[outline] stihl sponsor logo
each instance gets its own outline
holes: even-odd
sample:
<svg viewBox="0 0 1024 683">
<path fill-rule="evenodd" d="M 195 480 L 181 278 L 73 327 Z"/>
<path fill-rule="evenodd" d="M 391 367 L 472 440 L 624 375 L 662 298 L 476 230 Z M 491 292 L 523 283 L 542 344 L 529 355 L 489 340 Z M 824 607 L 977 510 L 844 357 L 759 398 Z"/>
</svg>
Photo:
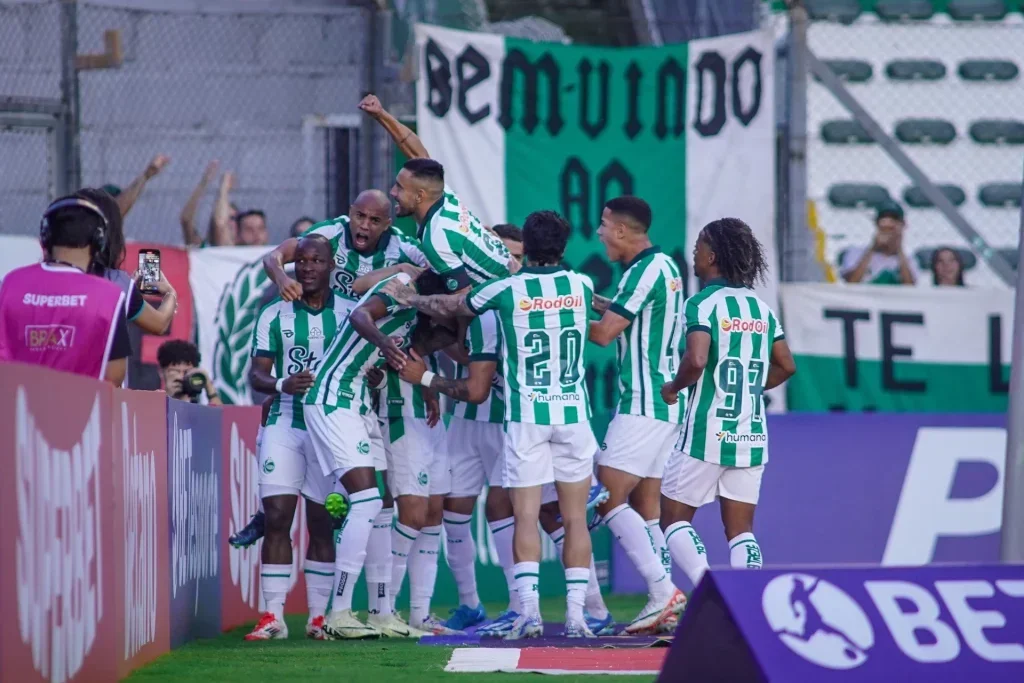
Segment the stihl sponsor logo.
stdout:
<svg viewBox="0 0 1024 683">
<path fill-rule="evenodd" d="M 752 333 L 763 334 L 768 331 L 768 324 L 762 320 L 747 320 L 736 317 L 729 319 L 730 318 L 722 319 L 720 323 L 721 330 L 725 332 L 748 332 Z"/>
<path fill-rule="evenodd" d="M 72 347 L 75 331 L 75 326 L 54 324 L 55 325 L 29 325 L 25 327 L 26 346 L 31 350 L 35 351 L 47 349 L 62 350 Z"/>
<path fill-rule="evenodd" d="M 125 603 L 124 659 L 128 660 L 156 638 L 157 597 L 156 462 L 155 453 L 151 451 L 140 453 L 137 446 L 138 425 L 135 414 L 130 414 L 127 403 L 121 403 L 124 476 L 125 575 L 124 591 Z"/>
<path fill-rule="evenodd" d="M 563 295 L 565 296 L 524 298 L 520 299 L 519 303 L 519 307 L 523 312 L 534 311 L 560 310 L 564 309 L 583 308 L 584 302 L 582 295 Z"/>
<path fill-rule="evenodd" d="M 98 622 L 103 618 L 102 569 L 102 526 L 100 518 L 100 405 L 96 400 L 80 436 L 69 450 L 55 449 L 38 427 L 28 407 L 24 388 L 19 386 L 16 395 L 16 436 L 15 477 L 19 529 L 16 550 L 17 613 L 9 616 L 17 619 L 22 641 L 31 648 L 33 666 L 42 677 L 54 683 L 63 683 L 73 678 L 81 669 L 96 639 Z"/>
</svg>

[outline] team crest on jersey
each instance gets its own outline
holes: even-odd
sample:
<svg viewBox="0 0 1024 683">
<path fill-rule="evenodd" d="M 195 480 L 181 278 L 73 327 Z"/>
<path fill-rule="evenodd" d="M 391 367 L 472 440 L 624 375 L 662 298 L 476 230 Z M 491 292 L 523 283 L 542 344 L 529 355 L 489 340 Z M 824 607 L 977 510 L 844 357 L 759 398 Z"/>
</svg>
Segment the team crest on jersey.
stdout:
<svg viewBox="0 0 1024 683">
<path fill-rule="evenodd" d="M 272 460 L 268 458 L 265 462 L 262 469 L 263 469 L 264 473 L 269 474 L 273 472 L 275 468 L 275 464 Z"/>
<path fill-rule="evenodd" d="M 314 327 L 309 330 L 308 338 L 311 340 L 315 340 L 324 338 L 323 331 L 318 327 Z"/>
<path fill-rule="evenodd" d="M 365 441 L 360 441 L 357 445 L 357 450 L 360 454 L 367 455 L 370 451 L 370 446 L 369 442 Z"/>
<path fill-rule="evenodd" d="M 523 298 L 519 300 L 518 305 L 521 311 L 527 312 L 532 311 L 563 310 L 563 309 L 580 308 L 584 306 L 583 295 L 563 295 L 552 297 L 543 297 Z"/>
<path fill-rule="evenodd" d="M 418 476 L 418 481 L 421 486 L 425 486 L 428 484 L 429 480 L 428 474 L 425 472 L 420 472 Z"/>
<path fill-rule="evenodd" d="M 762 334 L 768 332 L 768 323 L 762 320 L 747 320 L 736 317 L 731 318 L 723 318 L 720 322 L 721 331 L 738 333 L 747 332 Z"/>
<path fill-rule="evenodd" d="M 446 282 L 447 287 L 451 291 L 456 291 L 458 288 L 458 281 L 454 278 L 448 278 Z"/>
</svg>

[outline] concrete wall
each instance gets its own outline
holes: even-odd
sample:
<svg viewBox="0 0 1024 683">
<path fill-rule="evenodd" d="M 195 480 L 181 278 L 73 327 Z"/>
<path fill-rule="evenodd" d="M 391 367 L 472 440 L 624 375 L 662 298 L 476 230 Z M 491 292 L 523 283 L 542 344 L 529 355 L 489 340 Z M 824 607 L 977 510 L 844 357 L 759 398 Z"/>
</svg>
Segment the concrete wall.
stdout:
<svg viewBox="0 0 1024 683">
<path fill-rule="evenodd" d="M 267 212 L 273 239 L 282 238 L 289 224 L 302 213 L 305 173 L 302 154 L 301 123 L 306 114 L 353 113 L 365 87 L 368 13 L 359 7 L 338 7 L 338 2 L 190 2 L 171 0 L 104 0 L 100 3 L 79 3 L 79 53 L 101 52 L 103 31 L 120 29 L 124 46 L 124 65 L 117 70 L 83 72 L 80 77 L 82 172 L 84 185 L 128 184 L 155 154 L 168 154 L 172 162 L 148 187 L 126 222 L 131 237 L 178 244 L 181 240 L 177 216 L 210 159 L 219 159 L 221 171 L 234 170 L 238 183 L 232 199 L 243 209 L 260 208 Z M 59 27 L 56 1 L 0 4 L 0 96 L 59 97 Z M 34 232 L 45 201 L 38 184 L 46 175 L 45 147 L 34 136 L 0 132 L 0 233 Z M 316 206 L 324 205 L 323 147 L 317 150 Z M 219 178 L 209 189 L 197 217 L 204 230 L 209 217 Z"/>
</svg>

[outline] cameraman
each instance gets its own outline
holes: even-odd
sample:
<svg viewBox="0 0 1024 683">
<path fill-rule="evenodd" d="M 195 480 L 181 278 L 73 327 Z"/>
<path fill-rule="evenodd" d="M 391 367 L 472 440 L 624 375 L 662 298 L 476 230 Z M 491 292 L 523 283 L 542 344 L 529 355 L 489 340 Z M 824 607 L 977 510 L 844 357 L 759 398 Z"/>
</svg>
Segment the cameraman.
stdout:
<svg viewBox="0 0 1024 683">
<path fill-rule="evenodd" d="M 218 406 L 223 405 L 213 385 L 211 374 L 200 368 L 200 352 L 194 344 L 183 340 L 169 340 L 160 346 L 157 352 L 158 371 L 168 397 L 198 403 L 201 396 L 205 391 L 208 404 Z"/>
</svg>

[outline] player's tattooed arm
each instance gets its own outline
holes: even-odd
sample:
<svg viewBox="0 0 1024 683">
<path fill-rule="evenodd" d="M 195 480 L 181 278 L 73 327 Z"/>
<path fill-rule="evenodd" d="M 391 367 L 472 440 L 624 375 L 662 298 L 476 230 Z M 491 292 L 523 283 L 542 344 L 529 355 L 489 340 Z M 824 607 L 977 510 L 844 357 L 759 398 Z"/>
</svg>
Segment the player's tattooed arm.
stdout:
<svg viewBox="0 0 1024 683">
<path fill-rule="evenodd" d="M 457 316 L 474 317 L 475 313 L 469 309 L 466 300 L 468 290 L 449 295 L 420 296 L 415 289 L 393 280 L 385 284 L 381 291 L 394 299 L 401 304 L 415 308 L 431 316 L 448 318 Z"/>
<path fill-rule="evenodd" d="M 399 347 L 395 340 L 381 332 L 377 326 L 376 321 L 387 316 L 387 306 L 382 298 L 372 295 L 368 300 L 354 309 L 350 315 L 349 320 L 356 331 L 365 339 L 379 348 L 387 361 L 395 370 L 400 370 L 408 360 L 405 354 Z"/>
<path fill-rule="evenodd" d="M 414 279 L 425 269 L 409 263 L 402 263 L 372 271 L 358 278 L 352 283 L 352 291 L 360 297 L 381 281 L 400 273 L 405 273 Z"/>
<path fill-rule="evenodd" d="M 598 313 L 603 315 L 608 308 L 611 302 L 611 299 L 602 296 L 595 293 L 592 296 L 592 308 Z"/>
<path fill-rule="evenodd" d="M 469 364 L 469 377 L 464 379 L 451 379 L 435 374 L 431 380 L 429 387 L 432 391 L 444 394 L 457 400 L 479 404 L 486 400 L 489 394 L 492 380 L 496 371 L 496 361 L 476 361 Z M 413 351 L 412 356 L 399 373 L 402 379 L 411 384 L 422 385 L 422 378 L 427 369 L 419 354 Z"/>
</svg>

